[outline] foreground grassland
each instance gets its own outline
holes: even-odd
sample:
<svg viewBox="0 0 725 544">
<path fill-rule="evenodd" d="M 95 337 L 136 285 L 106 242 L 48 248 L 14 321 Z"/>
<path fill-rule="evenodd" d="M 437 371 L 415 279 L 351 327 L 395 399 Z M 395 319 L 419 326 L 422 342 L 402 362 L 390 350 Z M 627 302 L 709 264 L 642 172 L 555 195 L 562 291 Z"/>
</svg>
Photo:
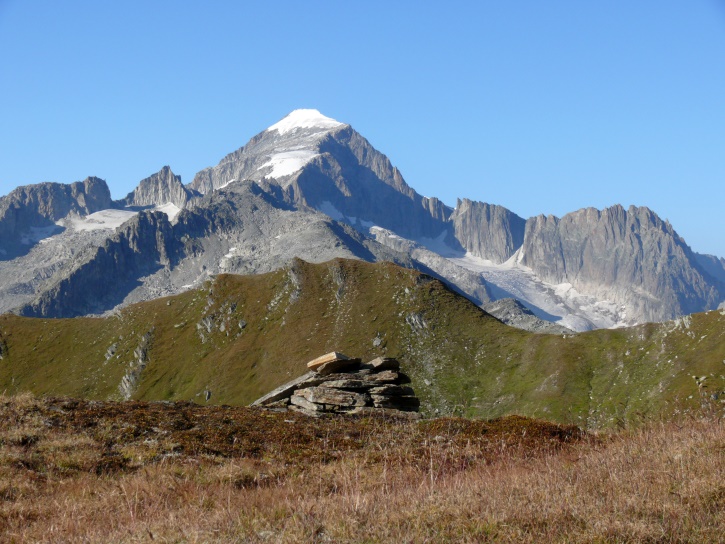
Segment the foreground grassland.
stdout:
<svg viewBox="0 0 725 544">
<path fill-rule="evenodd" d="M 635 430 L 595 436 L 572 428 L 514 416 L 488 422 L 449 417 L 417 422 L 378 417 L 313 419 L 294 414 L 276 414 L 245 408 L 199 406 L 191 403 L 99 402 L 57 398 L 40 399 L 28 394 L 0 399 L 0 539 L 4 542 L 657 542 L 722 542 L 725 526 L 725 422 L 713 413 L 668 423 L 647 423 Z"/>
<path fill-rule="evenodd" d="M 210 404 L 245 405 L 306 371 L 305 362 L 333 350 L 368 360 L 381 355 L 400 359 L 427 416 L 450 415 L 493 418 L 515 413 L 578 426 L 592 430 L 618 427 L 641 419 L 700 409 L 701 400 L 712 395 L 725 402 L 725 311 L 712 311 L 665 323 L 568 335 L 534 334 L 508 327 L 429 276 L 388 263 L 373 264 L 339 259 L 318 265 L 297 261 L 284 270 L 253 276 L 220 275 L 200 289 L 127 307 L 108 318 L 34 319 L 0 315 L 0 390 L 10 395 L 29 390 L 38 395 L 61 395 L 91 399 L 180 400 L 204 401 L 210 391 Z"/>
</svg>

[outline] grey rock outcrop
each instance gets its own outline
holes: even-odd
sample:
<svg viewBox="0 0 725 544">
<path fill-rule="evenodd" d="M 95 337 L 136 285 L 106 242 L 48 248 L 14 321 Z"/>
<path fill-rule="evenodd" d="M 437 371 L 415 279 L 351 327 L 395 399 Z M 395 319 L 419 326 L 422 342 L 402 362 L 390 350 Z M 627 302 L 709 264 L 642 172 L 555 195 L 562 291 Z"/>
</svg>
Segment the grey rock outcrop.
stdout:
<svg viewBox="0 0 725 544">
<path fill-rule="evenodd" d="M 371 144 L 348 125 L 327 135 L 319 144 L 320 155 L 312 161 L 290 183 L 288 191 L 299 204 L 303 203 L 318 209 L 336 210 L 346 218 L 355 218 L 351 223 L 374 224 L 391 230 L 407 238 L 437 238 L 444 234 L 443 240 L 452 248 L 460 248 L 448 223 L 451 209 L 435 198 L 425 198 L 408 186 L 400 173 L 383 154 L 374 149 Z"/>
<path fill-rule="evenodd" d="M 133 358 L 129 365 L 127 373 L 123 376 L 118 388 L 119 392 L 124 400 L 128 400 L 132 397 L 136 390 L 142 373 L 145 369 L 148 363 L 148 352 L 153 338 L 154 330 L 151 329 L 141 337 L 138 344 L 133 353 Z"/>
<path fill-rule="evenodd" d="M 725 259 L 712 255 L 694 253 L 696 261 L 702 268 L 705 272 L 725 286 Z M 725 294 L 725 289 L 721 289 L 721 292 Z"/>
<path fill-rule="evenodd" d="M 456 208 L 451 217 L 456 238 L 466 250 L 478 257 L 498 263 L 507 261 L 523 243 L 526 224 L 525 220 L 502 206 L 495 205 L 463 199 L 459 199 Z"/>
<path fill-rule="evenodd" d="M 356 258 L 372 262 L 386 260 L 411 268 L 415 263 L 409 258 L 368 239 L 351 227 L 333 221 L 319 212 L 294 210 L 253 182 L 244 182 L 224 190 L 213 192 L 179 214 L 173 225 L 162 212 L 143 211 L 120 227 L 118 231 L 99 246 L 88 247 L 54 273 L 40 289 L 35 299 L 15 310 L 23 316 L 67 317 L 108 312 L 116 306 L 180 292 L 218 273 L 260 273 L 280 269 L 298 257 L 313 262 L 325 262 L 337 257 Z"/>
<path fill-rule="evenodd" d="M 172 228 L 166 215 L 160 212 L 141 212 L 126 224 L 100 247 L 88 248 L 80 254 L 70 270 L 62 272 L 34 301 L 19 308 L 17 314 L 35 317 L 73 317 L 106 311 L 120 303 L 128 292 L 140 278 L 170 265 L 180 250 L 180 245 L 174 237 Z"/>
<path fill-rule="evenodd" d="M 601 211 L 589 208 L 568 214 L 561 218 L 538 216 L 528 220 L 520 262 L 533 270 L 543 279 L 555 284 L 568 282 L 581 291 L 626 305 L 636 317 L 648 321 L 659 321 L 715 307 L 723 299 L 717 288 L 702 271 L 693 253 L 668 222 L 664 222 L 648 208 L 632 206 L 627 210 L 618 205 Z"/>
<path fill-rule="evenodd" d="M 122 207 L 144 207 L 159 206 L 170 202 L 183 210 L 191 201 L 200 197 L 199 193 L 184 186 L 181 182 L 180 176 L 174 175 L 169 166 L 164 166 L 160 171 L 142 180 L 136 188 L 123 199 L 115 203 Z"/>
<path fill-rule="evenodd" d="M 572 334 L 574 331 L 560 325 L 541 319 L 536 316 L 518 300 L 511 298 L 504 298 L 483 305 L 482 309 L 495 317 L 507 325 L 532 332 L 554 334 Z"/>
<path fill-rule="evenodd" d="M 40 239 L 59 229 L 55 222 L 72 214 L 85 215 L 111 207 L 111 196 L 105 181 L 95 177 L 89 177 L 83 181 L 69 184 L 47 183 L 18 187 L 5 197 L 0 198 L 0 259 L 14 258 L 19 254 L 27 253 L 30 247 Z"/>
</svg>

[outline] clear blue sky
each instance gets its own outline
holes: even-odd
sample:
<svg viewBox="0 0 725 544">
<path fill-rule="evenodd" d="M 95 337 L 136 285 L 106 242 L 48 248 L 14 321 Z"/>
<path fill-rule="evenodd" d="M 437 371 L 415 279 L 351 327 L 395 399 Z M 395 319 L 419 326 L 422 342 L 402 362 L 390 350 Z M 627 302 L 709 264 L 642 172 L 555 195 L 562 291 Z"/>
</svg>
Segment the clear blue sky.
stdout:
<svg viewBox="0 0 725 544">
<path fill-rule="evenodd" d="M 725 0 L 531 0 L 450 2 L 309 1 L 245 2 L 0 0 L 0 195 L 19 185 L 47 181 L 72 182 L 93 174 L 108 180 L 114 199 L 125 195 L 140 180 L 168 164 L 186 182 L 295 108 L 314 108 L 355 128 L 398 166 L 409 184 L 425 196 L 436 196 L 453 206 L 458 196 L 504 205 L 520 215 L 563 214 L 586 206 L 647 205 L 669 221 L 696 251 L 725 256 Z"/>
</svg>

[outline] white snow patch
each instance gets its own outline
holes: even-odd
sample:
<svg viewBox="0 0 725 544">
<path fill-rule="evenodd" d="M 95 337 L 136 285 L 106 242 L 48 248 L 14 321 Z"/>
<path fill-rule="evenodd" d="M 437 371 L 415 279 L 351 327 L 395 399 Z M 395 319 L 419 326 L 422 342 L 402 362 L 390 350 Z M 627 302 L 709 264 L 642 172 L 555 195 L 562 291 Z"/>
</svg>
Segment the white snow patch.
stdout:
<svg viewBox="0 0 725 544">
<path fill-rule="evenodd" d="M 174 204 L 170 202 L 157 206 L 154 208 L 156 211 L 160 211 L 166 214 L 169 220 L 169 221 L 173 221 L 177 216 L 180 213 L 181 209 Z"/>
<path fill-rule="evenodd" d="M 445 230 L 435 238 L 428 238 L 424 237 L 414 240 L 416 242 L 430 250 L 444 257 L 454 257 L 460 255 L 460 251 L 456 251 L 445 243 L 445 239 L 447 235 L 447 231 Z"/>
<path fill-rule="evenodd" d="M 344 124 L 325 116 L 315 109 L 296 109 L 279 122 L 269 127 L 267 131 L 277 130 L 281 134 L 285 134 L 291 131 L 301 128 L 309 128 L 332 129 L 343 125 Z"/>
<path fill-rule="evenodd" d="M 65 226 L 79 232 L 105 229 L 106 230 L 114 230 L 139 213 L 137 211 L 126 209 L 105 209 L 83 217 L 71 216 L 58 222 L 59 225 Z M 166 214 L 170 221 L 173 221 L 181 211 L 179 207 L 169 202 L 152 208 L 155 211 L 160 211 Z"/>
<path fill-rule="evenodd" d="M 226 182 L 222 185 L 216 188 L 218 189 L 216 190 L 224 188 L 233 183 L 237 180 L 236 179 L 232 179 Z"/>
<path fill-rule="evenodd" d="M 261 170 L 268 167 L 272 168 L 271 172 L 264 177 L 278 178 L 290 175 L 300 170 L 309 162 L 319 155 L 313 151 L 308 149 L 301 149 L 274 154 L 270 157 L 269 161 L 260 166 L 257 170 Z"/>
<path fill-rule="evenodd" d="M 395 239 L 403 239 L 403 238 L 391 231 L 387 229 L 374 225 L 369 227 L 370 233 L 375 237 L 377 233 L 384 237 Z"/>
<path fill-rule="evenodd" d="M 72 217 L 65 220 L 66 224 L 76 231 L 87 231 L 103 229 L 114 230 L 139 212 L 127 210 L 108 209 L 99 211 L 84 217 Z"/>
<path fill-rule="evenodd" d="M 344 220 L 345 216 L 338 210 L 334 206 L 330 201 L 324 201 L 319 205 L 318 210 L 327 215 L 334 220 L 339 221 Z"/>
<path fill-rule="evenodd" d="M 223 256 L 226 258 L 230 258 L 234 256 L 234 252 L 238 249 L 235 247 L 231 247 L 233 248 L 230 248 L 228 253 Z"/>
</svg>

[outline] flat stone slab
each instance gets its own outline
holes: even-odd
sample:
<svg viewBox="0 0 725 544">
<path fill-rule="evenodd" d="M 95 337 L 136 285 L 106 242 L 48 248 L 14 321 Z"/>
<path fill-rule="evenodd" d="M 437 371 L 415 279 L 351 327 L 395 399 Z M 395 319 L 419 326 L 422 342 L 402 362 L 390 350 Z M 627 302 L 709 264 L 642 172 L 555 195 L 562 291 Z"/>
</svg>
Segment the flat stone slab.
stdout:
<svg viewBox="0 0 725 544">
<path fill-rule="evenodd" d="M 368 390 L 371 395 L 394 396 L 414 396 L 414 391 L 411 387 L 407 386 L 391 384 L 385 384 L 385 385 L 373 387 Z"/>
<path fill-rule="evenodd" d="M 307 363 L 307 367 L 314 370 L 326 363 L 337 361 L 345 360 L 349 359 L 349 357 L 341 353 L 334 351 L 316 358 L 311 361 Z"/>
<path fill-rule="evenodd" d="M 341 380 L 334 380 L 326 381 L 320 384 L 320 387 L 339 389 L 350 389 L 354 390 L 369 389 L 374 385 L 361 379 L 343 379 Z"/>
<path fill-rule="evenodd" d="M 319 418 L 323 416 L 322 412 L 311 411 L 296 405 L 290 405 L 289 410 L 303 414 L 308 417 Z"/>
<path fill-rule="evenodd" d="M 398 372 L 390 370 L 383 370 L 383 371 L 371 374 L 365 378 L 367 382 L 368 381 L 374 383 L 393 383 L 399 381 L 400 375 Z"/>
<path fill-rule="evenodd" d="M 290 404 L 302 408 L 307 411 L 313 412 L 317 412 L 324 411 L 324 407 L 316 403 L 310 401 L 303 396 L 295 394 L 290 397 Z"/>
<path fill-rule="evenodd" d="M 312 403 L 324 405 L 349 406 L 349 407 L 360 406 L 365 406 L 370 399 L 367 395 L 349 391 L 344 391 L 323 387 L 311 387 L 303 389 L 297 391 L 295 396 L 300 396 Z"/>
<path fill-rule="evenodd" d="M 370 371 L 363 372 L 355 372 L 335 373 L 324 376 L 321 376 L 317 374 L 315 378 L 309 380 L 310 385 L 314 383 L 312 382 L 325 383 L 330 381 L 347 380 L 361 380 L 366 381 L 370 375 Z"/>
<path fill-rule="evenodd" d="M 307 373 L 291 381 L 286 383 L 260 398 L 254 401 L 250 406 L 265 406 L 275 402 L 284 398 L 288 398 L 298 387 L 302 383 L 317 377 L 316 372 L 307 372 Z"/>
</svg>

